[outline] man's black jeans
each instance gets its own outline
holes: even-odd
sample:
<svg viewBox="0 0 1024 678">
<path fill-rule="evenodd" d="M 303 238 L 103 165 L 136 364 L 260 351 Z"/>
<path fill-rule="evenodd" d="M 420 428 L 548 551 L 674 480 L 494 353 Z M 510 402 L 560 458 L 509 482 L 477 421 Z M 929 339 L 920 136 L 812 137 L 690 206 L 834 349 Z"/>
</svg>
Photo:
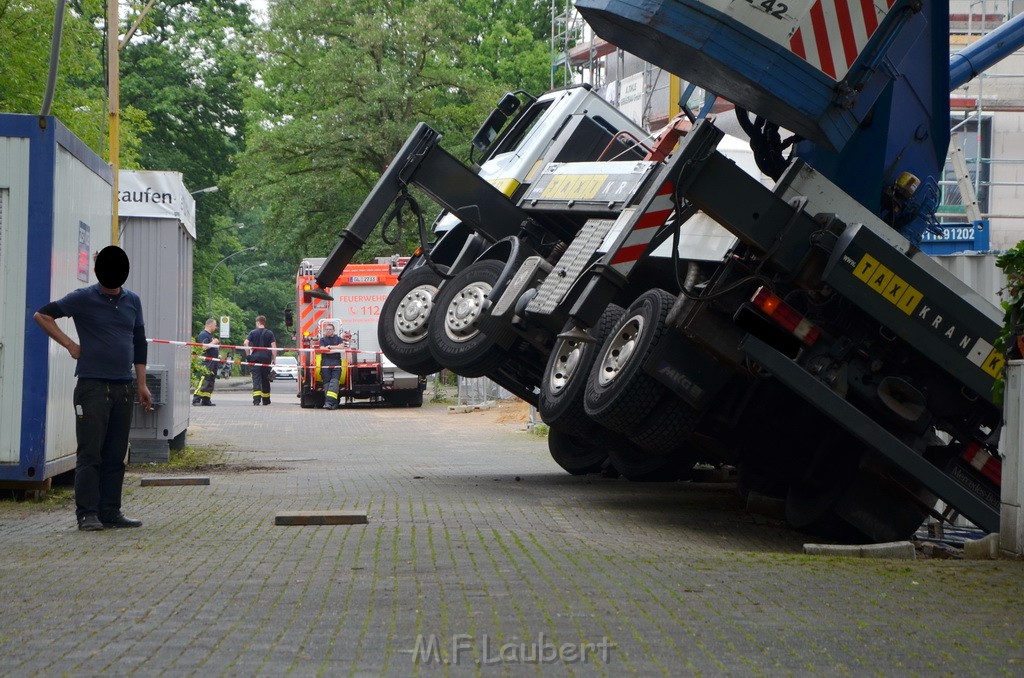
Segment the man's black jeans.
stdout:
<svg viewBox="0 0 1024 678">
<path fill-rule="evenodd" d="M 125 463 L 134 399 L 134 387 L 132 383 L 116 383 L 87 379 L 79 379 L 74 390 L 74 402 L 76 418 L 77 451 L 75 481 L 76 515 L 80 519 L 87 514 L 96 514 L 102 519 L 113 518 L 120 512 Z"/>
</svg>

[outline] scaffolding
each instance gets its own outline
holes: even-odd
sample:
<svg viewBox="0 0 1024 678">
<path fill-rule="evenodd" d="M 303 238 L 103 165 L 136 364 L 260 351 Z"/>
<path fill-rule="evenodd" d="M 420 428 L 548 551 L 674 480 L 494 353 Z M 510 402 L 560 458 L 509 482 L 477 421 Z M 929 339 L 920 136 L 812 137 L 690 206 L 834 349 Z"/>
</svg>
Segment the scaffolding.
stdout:
<svg viewBox="0 0 1024 678">
<path fill-rule="evenodd" d="M 1015 193 L 1024 186 L 1024 137 L 1016 146 L 1004 145 L 998 158 L 994 149 L 999 145 L 993 137 L 999 131 L 993 129 L 996 113 L 1019 114 L 1024 111 L 1024 73 L 995 69 L 999 72 L 984 72 L 951 94 L 951 142 L 944 175 L 940 183 L 944 193 L 939 215 L 943 222 L 964 218 L 972 197 L 977 201 L 979 221 L 987 222 L 992 219 L 1021 219 L 1022 210 L 1005 207 L 997 192 Z M 950 27 L 951 52 L 971 44 L 1024 11 L 1024 3 L 1020 0 L 975 0 L 960 2 L 951 2 Z M 957 170 L 957 154 L 963 154 L 973 196 L 963 184 L 964 179 Z"/>
</svg>

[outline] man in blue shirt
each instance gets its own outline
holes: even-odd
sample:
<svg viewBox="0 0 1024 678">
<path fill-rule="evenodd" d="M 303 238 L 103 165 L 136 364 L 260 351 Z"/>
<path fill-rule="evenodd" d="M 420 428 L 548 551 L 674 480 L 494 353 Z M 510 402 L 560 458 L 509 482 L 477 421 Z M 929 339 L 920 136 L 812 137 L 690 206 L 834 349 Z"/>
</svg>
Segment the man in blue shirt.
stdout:
<svg viewBox="0 0 1024 678">
<path fill-rule="evenodd" d="M 74 290 L 59 300 L 46 304 L 33 315 L 46 334 L 62 346 L 77 363 L 75 373 L 78 379 L 73 395 L 77 441 L 75 483 L 76 512 L 79 530 L 93 531 L 111 527 L 140 527 L 143 521 L 126 518 L 121 511 L 122 489 L 133 405 L 136 395 L 132 380 L 133 364 L 137 384 L 139 404 L 147 411 L 152 409 L 152 397 L 145 380 L 148 349 L 146 341 L 141 301 L 137 295 L 122 287 L 129 273 L 129 258 L 118 246 L 108 246 L 96 256 L 94 270 L 99 284 Z M 55 318 L 72 317 L 78 336 L 77 342 L 62 331 Z"/>
<path fill-rule="evenodd" d="M 192 405 L 212 406 L 216 405 L 210 401 L 214 389 L 216 376 L 219 364 L 219 339 L 213 336 L 213 332 L 216 328 L 216 321 L 213 317 L 206 321 L 204 329 L 197 337 L 197 343 L 209 345 L 203 352 L 204 359 L 203 366 L 200 368 L 203 372 L 202 378 L 193 395 Z"/>
</svg>

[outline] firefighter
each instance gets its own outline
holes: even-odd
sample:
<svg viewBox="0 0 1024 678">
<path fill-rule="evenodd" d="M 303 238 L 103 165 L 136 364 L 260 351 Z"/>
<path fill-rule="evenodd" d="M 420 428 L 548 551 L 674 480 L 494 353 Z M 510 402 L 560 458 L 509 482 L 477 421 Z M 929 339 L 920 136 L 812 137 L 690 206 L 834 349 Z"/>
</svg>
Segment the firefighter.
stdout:
<svg viewBox="0 0 1024 678">
<path fill-rule="evenodd" d="M 205 324 L 204 330 L 200 332 L 197 338 L 197 342 L 209 346 L 203 351 L 204 360 L 201 368 L 202 378 L 194 393 L 192 405 L 215 406 L 211 401 L 218 369 L 219 349 L 219 339 L 212 335 L 217 326 L 215 318 L 209 318 Z"/>
<path fill-rule="evenodd" d="M 256 328 L 250 331 L 243 343 L 248 355 L 248 362 L 255 363 L 252 367 L 253 399 L 253 405 L 271 405 L 270 392 L 270 375 L 272 367 L 276 360 L 277 345 L 274 333 L 266 327 L 266 317 L 261 315 L 256 318 Z"/>
<path fill-rule="evenodd" d="M 345 347 L 345 340 L 337 334 L 334 323 L 327 322 L 322 327 L 322 334 L 319 339 L 319 348 L 323 350 L 320 368 L 325 391 L 325 409 L 332 410 L 338 408 L 338 395 L 342 358 Z"/>
</svg>

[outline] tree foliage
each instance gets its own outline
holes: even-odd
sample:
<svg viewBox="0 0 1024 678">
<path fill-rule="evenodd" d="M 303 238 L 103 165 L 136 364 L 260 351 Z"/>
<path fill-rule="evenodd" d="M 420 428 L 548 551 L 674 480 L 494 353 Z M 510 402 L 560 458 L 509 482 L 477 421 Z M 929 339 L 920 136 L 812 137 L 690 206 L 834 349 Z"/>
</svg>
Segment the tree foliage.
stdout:
<svg viewBox="0 0 1024 678">
<path fill-rule="evenodd" d="M 243 109 L 244 97 L 256 74 L 256 60 L 252 40 L 256 28 L 251 19 L 249 6 L 230 0 L 214 0 L 153 6 L 140 26 L 139 34 L 125 48 L 122 55 L 121 100 L 146 112 L 152 127 L 143 134 L 142 162 L 148 169 L 182 171 L 187 186 L 199 188 L 215 185 L 220 177 L 233 171 L 233 158 L 244 146 L 245 115 Z"/>
<path fill-rule="evenodd" d="M 222 178 L 234 171 L 234 157 L 244 148 L 245 114 L 243 106 L 247 90 L 254 85 L 258 62 L 253 40 L 256 31 L 249 5 L 228 0 L 188 1 L 171 4 L 156 3 L 146 12 L 135 36 L 121 52 L 121 103 L 142 109 L 151 125 L 143 134 L 139 160 L 146 169 L 181 172 L 186 186 L 194 190 L 222 184 Z M 249 263 L 235 257 L 219 268 L 211 285 L 212 270 L 221 258 L 252 244 L 258 236 L 258 224 L 250 224 L 248 233 L 233 227 L 239 220 L 225 191 L 197 195 L 197 240 L 194 260 L 193 325 L 198 332 L 214 304 L 215 315 L 232 315 L 240 312 L 231 297 L 234 291 L 232 265 Z M 126 24 L 136 22 L 145 3 L 136 2 L 126 19 Z"/>
<path fill-rule="evenodd" d="M 106 50 L 104 34 L 104 3 L 100 0 L 76 0 L 66 5 L 55 89 L 50 114 L 55 116 L 96 153 L 106 157 L 107 127 Z M 55 0 L 0 0 L 0 112 L 37 114 L 41 111 L 48 77 L 51 40 L 54 28 Z M 122 167 L 139 167 L 139 136 L 147 127 L 145 116 L 129 105 L 121 111 L 120 139 Z"/>
<path fill-rule="evenodd" d="M 248 104 L 253 112 L 246 151 L 242 156 L 232 186 L 237 196 L 264 209 L 275 241 L 296 256 L 325 254 L 418 121 L 426 121 L 447 136 L 443 145 L 456 155 L 466 155 L 468 140 L 502 91 L 524 87 L 525 72 L 540 71 L 526 86 L 547 85 L 547 54 L 539 71 L 535 31 L 540 30 L 536 10 L 531 26 L 515 24 L 515 14 L 502 18 L 500 34 L 484 30 L 481 8 L 536 9 L 533 3 L 491 3 L 426 0 L 416 2 L 393 0 L 335 3 L 324 0 L 282 0 L 271 5 L 264 46 L 267 56 L 263 87 Z M 379 229 L 361 253 L 361 258 L 408 252 L 416 243 L 415 229 L 408 229 L 401 244 L 382 243 Z"/>
</svg>

